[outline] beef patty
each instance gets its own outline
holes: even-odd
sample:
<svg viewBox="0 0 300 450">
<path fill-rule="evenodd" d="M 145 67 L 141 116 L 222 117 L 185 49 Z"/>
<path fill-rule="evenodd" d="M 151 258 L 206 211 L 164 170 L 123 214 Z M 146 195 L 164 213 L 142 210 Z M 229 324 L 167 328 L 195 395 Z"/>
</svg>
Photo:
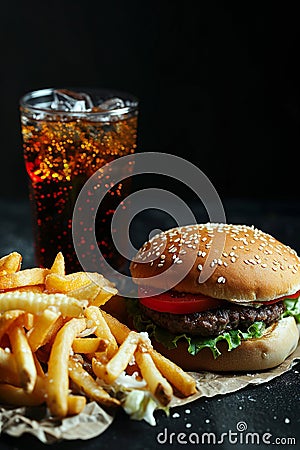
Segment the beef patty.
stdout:
<svg viewBox="0 0 300 450">
<path fill-rule="evenodd" d="M 228 307 L 201 312 L 197 312 L 189 314 L 175 314 L 155 311 L 140 304 L 143 314 L 152 319 L 154 323 L 169 331 L 174 334 L 186 333 L 192 335 L 205 336 L 216 336 L 226 331 L 239 329 L 244 332 L 251 324 L 258 321 L 262 321 L 268 326 L 277 321 L 285 310 L 285 306 L 282 301 L 271 305 L 263 305 L 257 308 L 244 306 L 228 305 Z"/>
</svg>

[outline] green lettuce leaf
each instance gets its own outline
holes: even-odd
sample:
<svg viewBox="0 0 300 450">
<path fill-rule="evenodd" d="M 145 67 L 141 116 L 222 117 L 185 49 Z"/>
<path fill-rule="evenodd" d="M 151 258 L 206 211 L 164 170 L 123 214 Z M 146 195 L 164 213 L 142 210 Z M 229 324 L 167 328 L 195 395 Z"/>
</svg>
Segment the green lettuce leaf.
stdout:
<svg viewBox="0 0 300 450">
<path fill-rule="evenodd" d="M 142 315 L 139 305 L 139 301 L 135 299 L 129 299 L 127 303 L 128 312 L 133 319 L 133 323 L 137 331 L 145 331 L 158 342 L 164 345 L 166 348 L 171 349 L 176 348 L 178 340 L 185 339 L 188 343 L 188 352 L 193 355 L 195 355 L 204 348 L 209 348 L 216 359 L 221 353 L 217 345 L 219 341 L 226 341 L 228 345 L 228 352 L 239 346 L 243 340 L 255 338 L 259 338 L 263 335 L 265 328 L 265 324 L 262 322 L 255 322 L 244 332 L 240 330 L 233 330 L 227 331 L 216 337 L 207 337 L 193 336 L 185 334 L 175 335 L 153 323 L 152 320 Z"/>
<path fill-rule="evenodd" d="M 166 415 L 169 415 L 169 407 L 162 406 L 155 397 L 151 394 L 147 388 L 147 383 L 143 380 L 138 380 L 133 372 L 131 376 L 124 371 L 119 376 L 113 383 L 108 385 L 101 379 L 97 378 L 97 383 L 101 386 L 114 397 L 119 399 L 124 410 L 130 417 L 131 419 L 139 421 L 143 420 L 149 423 L 150 425 L 155 426 L 156 422 L 154 412 L 159 409 L 164 411 Z"/>
<path fill-rule="evenodd" d="M 151 395 L 148 391 L 133 389 L 126 394 L 125 398 L 122 403 L 122 406 L 125 412 L 129 415 L 131 419 L 139 421 L 144 420 L 151 425 L 154 426 L 156 425 L 156 421 L 154 416 L 154 412 L 158 409 L 164 409 L 167 415 L 169 414 L 169 409 L 161 407 L 155 399 Z"/>
<path fill-rule="evenodd" d="M 283 312 L 283 317 L 293 316 L 298 324 L 299 322 L 300 324 L 300 297 L 294 299 L 290 299 L 288 298 L 283 301 L 286 307 L 286 309 L 284 313 Z"/>
</svg>

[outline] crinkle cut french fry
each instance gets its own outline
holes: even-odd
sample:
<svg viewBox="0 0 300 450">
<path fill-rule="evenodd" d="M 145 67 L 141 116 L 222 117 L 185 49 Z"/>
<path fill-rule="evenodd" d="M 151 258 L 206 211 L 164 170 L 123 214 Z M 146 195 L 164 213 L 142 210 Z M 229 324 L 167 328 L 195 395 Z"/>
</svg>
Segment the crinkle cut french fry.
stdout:
<svg viewBox="0 0 300 450">
<path fill-rule="evenodd" d="M 0 258 L 0 272 L 7 274 L 16 272 L 20 270 L 22 261 L 22 256 L 17 252 L 13 252 Z"/>
<path fill-rule="evenodd" d="M 0 402 L 4 404 L 12 405 L 17 406 L 35 406 L 43 404 L 45 401 L 45 383 L 44 378 L 38 376 L 33 390 L 31 393 L 26 392 L 23 388 L 18 387 L 8 384 L 4 383 L 0 383 Z"/>
<path fill-rule="evenodd" d="M 50 306 L 56 306 L 64 317 L 77 317 L 83 314 L 88 302 L 84 300 L 80 301 L 63 294 L 52 294 L 28 292 L 22 292 L 14 291 L 12 292 L 8 292 L 0 293 L 0 313 L 10 310 L 16 309 L 20 309 L 34 314 L 38 314 Z"/>
<path fill-rule="evenodd" d="M 149 352 L 143 350 L 145 348 L 139 347 L 135 354 L 135 359 L 138 366 L 141 372 L 142 376 L 147 383 L 147 385 L 150 391 L 158 400 L 164 407 L 169 404 L 172 398 L 173 392 L 172 388 L 167 379 L 162 376 L 160 372 L 155 365 Z"/>
<path fill-rule="evenodd" d="M 84 408 L 86 404 L 86 399 L 84 396 L 80 395 L 69 395 L 67 399 L 67 404 L 68 406 L 67 411 L 67 415 L 69 416 L 76 415 L 83 411 Z"/>
<path fill-rule="evenodd" d="M 68 364 L 69 356 L 72 346 L 73 341 L 78 334 L 86 328 L 86 320 L 73 318 L 69 321 L 60 329 L 55 338 L 52 347 L 48 363 L 47 404 L 52 415 L 58 417 L 64 417 L 67 415 L 68 407 L 68 393 L 69 385 Z"/>
<path fill-rule="evenodd" d="M 3 290 L 12 289 L 20 287 L 25 286 L 39 285 L 44 284 L 46 276 L 49 272 L 49 269 L 37 268 L 33 268 L 29 269 L 25 269 L 13 273 L 9 273 L 6 275 L 0 277 L 0 289 Z"/>
<path fill-rule="evenodd" d="M 18 372 L 20 377 L 20 385 L 25 391 L 29 393 L 33 391 L 36 382 L 37 374 L 36 368 L 32 352 L 30 347 L 23 327 L 14 324 L 9 331 L 9 337 L 13 355 L 14 355 Z"/>
<path fill-rule="evenodd" d="M 102 405 L 109 406 L 116 406 L 120 405 L 120 401 L 110 396 L 84 368 L 80 362 L 74 358 L 71 357 L 69 360 L 69 375 L 72 380 L 86 395 L 86 396 Z"/>
<path fill-rule="evenodd" d="M 29 344 L 33 352 L 34 352 L 45 343 L 49 332 L 53 326 L 53 325 L 60 315 L 60 311 L 54 311 L 50 309 L 45 309 L 41 314 L 37 316 L 33 328 L 29 331 L 27 335 Z"/>
<path fill-rule="evenodd" d="M 102 311 L 98 307 L 94 306 L 89 306 L 86 310 L 85 314 L 88 320 L 95 324 L 97 328 L 96 328 L 95 332 L 96 336 L 108 341 L 108 346 L 106 351 L 109 358 L 111 358 L 118 350 L 118 346 L 116 340 L 111 331 L 107 323 L 102 314 Z"/>
<path fill-rule="evenodd" d="M 108 384 L 113 383 L 117 378 L 126 368 L 132 359 L 135 352 L 139 343 L 140 337 L 138 333 L 131 331 L 127 337 L 123 342 L 119 348 L 116 354 L 109 360 L 107 364 L 102 364 L 94 358 L 93 358 L 92 362 L 93 370 L 96 376 L 102 379 Z"/>
<path fill-rule="evenodd" d="M 196 383 L 193 377 L 191 376 L 174 363 L 153 349 L 150 348 L 149 351 L 157 367 L 160 371 L 179 392 L 186 396 L 190 396 L 196 392 Z M 103 315 L 118 343 L 121 344 L 129 333 L 130 329 L 125 325 L 121 323 L 115 318 L 106 312 L 102 311 Z"/>
<path fill-rule="evenodd" d="M 65 261 L 62 252 L 58 252 L 56 256 L 52 265 L 50 269 L 50 273 L 54 273 L 60 275 L 65 275 Z"/>
<path fill-rule="evenodd" d="M 6 351 L 2 348 L 0 348 L 0 383 L 7 383 L 16 386 L 20 386 L 20 377 L 18 371 L 17 372 L 17 367 L 14 355 L 9 351 Z"/>
</svg>

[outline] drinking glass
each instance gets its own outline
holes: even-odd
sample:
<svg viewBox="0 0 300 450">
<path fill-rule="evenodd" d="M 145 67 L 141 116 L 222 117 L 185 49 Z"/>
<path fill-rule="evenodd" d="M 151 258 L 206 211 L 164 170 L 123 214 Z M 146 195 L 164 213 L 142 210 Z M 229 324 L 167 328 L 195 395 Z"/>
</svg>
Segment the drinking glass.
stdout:
<svg viewBox="0 0 300 450">
<path fill-rule="evenodd" d="M 73 272 L 81 268 L 74 249 L 72 235 L 72 218 L 74 206 L 79 193 L 85 183 L 97 170 L 115 159 L 135 152 L 137 135 L 138 101 L 132 94 L 110 90 L 100 90 L 60 89 L 48 88 L 27 93 L 20 100 L 20 109 L 24 156 L 26 168 L 29 178 L 29 194 L 32 206 L 36 263 L 42 267 L 50 267 L 57 253 L 62 251 L 66 264 L 66 272 Z M 117 269 L 124 265 L 124 260 L 114 249 L 110 231 L 112 215 L 119 204 L 129 193 L 129 179 L 110 189 L 97 213 L 96 224 L 96 238 L 103 256 Z"/>
</svg>

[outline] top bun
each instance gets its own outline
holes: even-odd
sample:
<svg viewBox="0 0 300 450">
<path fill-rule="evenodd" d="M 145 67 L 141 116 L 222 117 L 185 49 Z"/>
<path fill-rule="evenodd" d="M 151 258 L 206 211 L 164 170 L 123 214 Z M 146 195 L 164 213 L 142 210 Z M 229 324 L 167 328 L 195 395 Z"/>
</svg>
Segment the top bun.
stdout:
<svg viewBox="0 0 300 450">
<path fill-rule="evenodd" d="M 170 289 L 170 284 L 164 283 L 167 276 L 157 277 L 169 268 L 174 280 L 171 287 L 176 291 L 189 293 L 202 294 L 216 298 L 237 301 L 251 302 L 256 301 L 268 301 L 297 292 L 300 288 L 300 259 L 294 250 L 280 242 L 270 235 L 253 227 L 242 225 L 208 223 L 174 228 L 156 235 L 143 245 L 131 263 L 130 268 L 131 274 L 135 283 L 165 290 Z M 176 283 L 175 272 L 184 270 L 184 266 L 191 268 L 181 281 Z M 199 278 L 205 267 L 209 267 L 212 273 L 204 282 Z"/>
</svg>

